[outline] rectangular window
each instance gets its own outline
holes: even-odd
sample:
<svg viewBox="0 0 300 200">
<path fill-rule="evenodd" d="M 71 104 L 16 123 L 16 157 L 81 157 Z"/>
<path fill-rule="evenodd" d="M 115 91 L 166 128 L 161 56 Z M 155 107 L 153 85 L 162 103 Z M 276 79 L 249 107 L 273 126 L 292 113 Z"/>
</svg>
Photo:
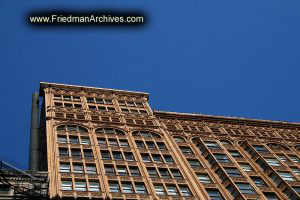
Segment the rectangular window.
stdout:
<svg viewBox="0 0 300 200">
<path fill-rule="evenodd" d="M 111 139 L 109 138 L 108 140 L 109 146 L 118 146 L 118 143 L 116 139 Z"/>
<path fill-rule="evenodd" d="M 118 175 L 123 176 L 128 176 L 128 172 L 126 166 L 117 166 L 117 169 Z"/>
<path fill-rule="evenodd" d="M 229 151 L 229 153 L 230 153 L 232 157 L 237 158 L 242 158 L 241 154 L 237 151 Z"/>
<path fill-rule="evenodd" d="M 273 181 L 276 185 L 277 186 L 281 184 L 282 183 L 282 179 L 278 177 L 275 173 L 276 172 L 272 172 L 269 176 Z"/>
<path fill-rule="evenodd" d="M 279 160 L 283 161 L 284 162 L 288 162 L 288 160 L 286 156 L 282 155 L 278 155 Z"/>
<path fill-rule="evenodd" d="M 154 149 L 155 147 L 155 146 L 154 142 L 147 141 L 146 144 L 147 144 L 147 148 L 150 149 Z"/>
<path fill-rule="evenodd" d="M 154 187 L 156 194 L 157 195 L 166 195 L 166 192 L 163 186 L 164 185 L 159 184 L 155 184 Z"/>
<path fill-rule="evenodd" d="M 101 151 L 101 153 L 102 159 L 107 160 L 111 159 L 109 151 Z"/>
<path fill-rule="evenodd" d="M 123 157 L 121 152 L 112 152 L 114 160 L 123 160 Z"/>
<path fill-rule="evenodd" d="M 84 157 L 87 158 L 93 158 L 93 155 L 92 150 L 86 149 L 82 150 L 84 151 Z"/>
<path fill-rule="evenodd" d="M 124 155 L 125 155 L 125 159 L 128 161 L 134 161 L 135 160 L 133 154 L 130 152 L 125 152 Z"/>
<path fill-rule="evenodd" d="M 212 181 L 208 174 L 196 173 L 196 174 L 198 178 L 201 183 L 206 183 L 207 184 L 212 183 Z"/>
<path fill-rule="evenodd" d="M 187 159 L 187 160 L 192 168 L 195 168 L 202 167 L 199 161 L 195 159 Z"/>
<path fill-rule="evenodd" d="M 214 155 L 218 161 L 218 162 L 222 163 L 226 163 L 230 162 L 229 158 L 224 154 L 214 154 Z"/>
<path fill-rule="evenodd" d="M 185 154 L 190 155 L 194 154 L 192 150 L 191 149 L 191 148 L 185 146 L 181 146 L 179 147 L 182 153 Z"/>
<path fill-rule="evenodd" d="M 182 179 L 183 178 L 181 172 L 180 174 L 180 170 L 178 169 L 171 169 L 171 172 L 174 178 L 178 179 Z"/>
<path fill-rule="evenodd" d="M 166 148 L 165 144 L 162 142 L 157 142 L 157 145 L 160 150 L 165 150 Z"/>
<path fill-rule="evenodd" d="M 142 160 L 145 162 L 151 162 L 151 160 L 149 154 L 141 154 Z"/>
<path fill-rule="evenodd" d="M 169 195 L 174 196 L 178 196 L 179 194 L 179 193 L 175 185 L 167 185 L 168 196 Z"/>
<path fill-rule="evenodd" d="M 154 154 L 152 155 L 154 162 L 157 162 L 162 163 L 163 161 L 162 162 L 162 157 L 158 154 Z"/>
<path fill-rule="evenodd" d="M 253 169 L 249 164 L 240 163 L 241 168 L 246 172 L 250 172 L 254 170 Z"/>
<path fill-rule="evenodd" d="M 250 184 L 244 183 L 236 183 L 237 187 L 238 187 L 242 194 L 256 194 L 255 190 L 253 188 Z"/>
<path fill-rule="evenodd" d="M 67 138 L 63 136 L 58 136 L 57 138 L 57 142 L 62 144 L 63 142 L 63 144 L 66 143 L 67 143 Z"/>
<path fill-rule="evenodd" d="M 133 166 L 129 166 L 129 169 L 131 176 L 140 176 L 140 173 L 138 167 Z"/>
<path fill-rule="evenodd" d="M 296 181 L 296 179 L 291 173 L 283 172 L 278 172 L 278 173 L 283 180 L 290 182 Z"/>
<path fill-rule="evenodd" d="M 204 141 L 204 143 L 208 149 L 213 150 L 220 149 L 219 145 L 215 142 L 208 141 Z"/>
<path fill-rule="evenodd" d="M 158 176 L 158 174 L 155 168 L 147 168 L 147 169 L 149 176 L 149 177 L 153 178 L 157 178 Z"/>
<path fill-rule="evenodd" d="M 69 173 L 70 171 L 70 164 L 68 163 L 60 163 L 60 172 L 62 172 Z"/>
<path fill-rule="evenodd" d="M 104 138 L 97 138 L 98 144 L 99 145 L 106 145 L 106 139 Z"/>
<path fill-rule="evenodd" d="M 298 157 L 296 156 L 289 156 L 289 158 L 290 158 L 292 162 L 299 163 L 300 161 Z"/>
<path fill-rule="evenodd" d="M 261 177 L 250 177 L 252 180 L 256 185 L 256 186 L 261 187 L 267 187 L 266 183 L 264 181 Z"/>
<path fill-rule="evenodd" d="M 84 171 L 83 164 L 73 164 L 73 172 L 76 173 L 84 173 Z"/>
<path fill-rule="evenodd" d="M 81 144 L 87 145 L 91 144 L 89 138 L 81 138 Z"/>
<path fill-rule="evenodd" d="M 80 158 L 81 157 L 81 153 L 80 149 L 71 149 L 71 156 L 74 157 Z"/>
<path fill-rule="evenodd" d="M 68 149 L 64 148 L 59 148 L 59 156 L 69 156 L 68 153 Z"/>
<path fill-rule="evenodd" d="M 96 166 L 93 164 L 88 164 L 87 163 L 86 168 L 87 173 L 92 174 L 96 174 L 97 172 Z"/>
<path fill-rule="evenodd" d="M 265 158 L 265 159 L 270 166 L 281 166 L 280 162 L 275 158 Z"/>
<path fill-rule="evenodd" d="M 61 184 L 61 189 L 65 191 L 68 191 L 72 190 L 72 181 L 62 181 Z"/>
<path fill-rule="evenodd" d="M 148 193 L 144 184 L 145 183 L 135 183 L 136 193 L 139 194 L 147 194 Z"/>
<path fill-rule="evenodd" d="M 171 178 L 169 171 L 166 169 L 159 168 L 159 173 L 160 171 L 161 178 Z"/>
<path fill-rule="evenodd" d="M 79 144 L 79 140 L 78 137 L 69 137 L 69 143 L 72 144 Z"/>
<path fill-rule="evenodd" d="M 138 148 L 145 148 L 144 142 L 142 141 L 136 141 L 138 140 L 135 141 Z"/>
<path fill-rule="evenodd" d="M 237 168 L 224 168 L 224 169 L 230 178 L 231 177 L 242 177 L 242 175 Z"/>
<path fill-rule="evenodd" d="M 264 146 L 260 145 L 253 145 L 253 146 L 257 152 L 258 151 L 260 153 L 270 153 Z"/>
<path fill-rule="evenodd" d="M 182 196 L 191 196 L 191 193 L 189 187 L 184 185 L 179 185 L 180 193 L 181 191 Z"/>
<path fill-rule="evenodd" d="M 275 193 L 273 193 L 269 192 L 271 193 L 267 192 L 265 193 L 263 193 L 265 197 L 269 200 L 279 200 L 279 199 Z"/>
<path fill-rule="evenodd" d="M 123 193 L 133 193 L 133 187 L 131 183 L 129 182 L 122 182 L 122 185 Z"/>
<path fill-rule="evenodd" d="M 86 191 L 86 182 L 84 181 L 76 181 L 75 184 L 75 190 L 78 191 Z"/>
<path fill-rule="evenodd" d="M 120 192 L 120 190 L 118 182 L 113 181 L 109 181 L 109 184 L 110 192 L 115 192 L 113 193 L 117 192 Z"/>
<path fill-rule="evenodd" d="M 224 200 L 224 199 L 219 191 L 220 190 L 214 189 L 206 189 L 207 192 L 209 196 L 212 200 Z"/>
<path fill-rule="evenodd" d="M 100 192 L 100 186 L 98 182 L 94 181 L 89 181 L 89 191 L 92 192 Z"/>
<path fill-rule="evenodd" d="M 125 139 L 120 139 L 119 142 L 121 147 L 129 147 L 129 144 L 127 140 Z"/>
<path fill-rule="evenodd" d="M 166 163 L 174 163 L 174 161 L 171 155 L 163 155 L 164 159 Z"/>
<path fill-rule="evenodd" d="M 105 166 L 105 171 L 107 175 L 116 175 L 114 167 L 111 165 L 105 165 L 104 168 Z"/>
<path fill-rule="evenodd" d="M 291 169 L 296 175 L 300 175 L 300 170 L 299 169 L 295 167 L 291 167 Z"/>
</svg>

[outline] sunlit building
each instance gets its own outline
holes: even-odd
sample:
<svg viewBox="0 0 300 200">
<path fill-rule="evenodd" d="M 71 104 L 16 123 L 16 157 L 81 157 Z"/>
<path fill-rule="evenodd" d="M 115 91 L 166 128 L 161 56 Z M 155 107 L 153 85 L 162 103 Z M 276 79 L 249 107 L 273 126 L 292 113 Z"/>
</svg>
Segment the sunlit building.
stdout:
<svg viewBox="0 0 300 200">
<path fill-rule="evenodd" d="M 31 148 L 31 165 L 34 170 L 47 170 L 49 174 L 49 194 L 51 199 L 124 199 L 128 200 L 139 199 L 184 199 L 188 200 L 201 199 L 210 199 L 215 200 L 230 199 L 300 199 L 300 151 L 300 124 L 284 122 L 217 116 L 159 111 L 153 111 L 148 103 L 148 93 L 49 83 L 41 82 L 39 96 L 40 114 L 39 131 L 32 134 L 39 142 L 33 141 Z"/>
</svg>

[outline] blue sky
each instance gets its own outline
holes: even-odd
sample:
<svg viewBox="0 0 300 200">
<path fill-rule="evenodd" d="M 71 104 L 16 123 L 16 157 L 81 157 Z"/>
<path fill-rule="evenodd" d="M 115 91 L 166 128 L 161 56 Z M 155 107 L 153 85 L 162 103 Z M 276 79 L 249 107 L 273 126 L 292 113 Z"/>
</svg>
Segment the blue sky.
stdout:
<svg viewBox="0 0 300 200">
<path fill-rule="evenodd" d="M 300 41 L 300 1 L 296 0 L 285 1 L 281 0 L 248 1 L 234 0 L 149 1 L 129 0 L 49 1 L 16 1 L 0 0 L 0 57 L 2 93 L 1 97 L 2 113 L 0 117 L 2 128 L 0 147 L 0 154 L 27 166 L 30 124 L 31 93 L 38 90 L 40 81 L 53 82 L 150 92 L 150 104 L 154 109 L 161 110 L 268 119 L 272 120 L 299 121 L 300 101 L 299 87 Z M 35 28 L 28 26 L 26 17 L 31 10 L 63 10 L 70 9 L 85 10 L 103 10 L 107 9 L 138 10 L 145 13 L 148 21 L 147 25 L 139 28 L 108 27 L 90 28 Z"/>
</svg>

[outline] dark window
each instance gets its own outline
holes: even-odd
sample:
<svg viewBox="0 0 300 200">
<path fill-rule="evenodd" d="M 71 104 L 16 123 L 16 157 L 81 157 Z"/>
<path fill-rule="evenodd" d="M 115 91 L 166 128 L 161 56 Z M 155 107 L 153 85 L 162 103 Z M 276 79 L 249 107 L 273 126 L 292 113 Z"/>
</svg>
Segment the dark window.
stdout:
<svg viewBox="0 0 300 200">
<path fill-rule="evenodd" d="M 123 157 L 121 152 L 112 152 L 114 160 L 123 160 Z"/>
<path fill-rule="evenodd" d="M 110 192 L 120 192 L 120 188 L 118 182 L 113 181 L 109 181 L 109 184 Z"/>
<path fill-rule="evenodd" d="M 169 171 L 167 169 L 159 168 L 159 173 L 160 171 L 161 178 L 171 178 Z"/>
<path fill-rule="evenodd" d="M 86 149 L 84 151 L 84 157 L 87 158 L 93 158 L 93 154 L 92 150 Z"/>
<path fill-rule="evenodd" d="M 233 177 L 242 177 L 241 173 L 240 172 L 237 168 L 224 168 L 224 169 L 228 175 L 228 176 Z"/>
<path fill-rule="evenodd" d="M 158 174 L 155 168 L 147 168 L 147 169 L 149 176 L 149 177 L 153 178 L 157 178 L 158 176 Z"/>
<path fill-rule="evenodd" d="M 237 187 L 238 187 L 242 194 L 256 194 L 255 190 L 253 188 L 250 184 L 246 183 L 236 183 Z"/>
<path fill-rule="evenodd" d="M 250 177 L 255 184 L 259 187 L 267 187 L 266 183 L 264 181 L 261 177 Z"/>
<path fill-rule="evenodd" d="M 212 200 L 224 200 L 224 199 L 219 191 L 220 190 L 214 189 L 206 189 L 207 192 L 209 196 Z"/>
<path fill-rule="evenodd" d="M 125 152 L 124 155 L 125 155 L 125 159 L 128 161 L 134 161 L 135 160 L 133 154 L 130 152 Z"/>
<path fill-rule="evenodd" d="M 134 166 L 129 166 L 129 169 L 131 176 L 140 176 L 140 173 L 138 167 Z"/>
<path fill-rule="evenodd" d="M 105 165 L 105 171 L 107 175 L 116 175 L 114 168 L 112 165 Z"/>
<path fill-rule="evenodd" d="M 184 154 L 188 154 L 189 155 L 194 154 L 190 147 L 182 146 L 180 146 L 181 152 Z"/>
<path fill-rule="evenodd" d="M 174 163 L 174 161 L 171 155 L 163 155 L 164 159 L 166 163 Z"/>
<path fill-rule="evenodd" d="M 111 159 L 109 151 L 101 151 L 101 153 L 102 159 L 107 160 Z"/>
<path fill-rule="evenodd" d="M 181 172 L 180 174 L 180 170 L 178 169 L 171 169 L 171 172 L 174 178 L 178 179 L 182 179 L 183 178 Z"/>
<path fill-rule="evenodd" d="M 218 162 L 222 163 L 226 163 L 230 162 L 229 158 L 224 154 L 214 154 L 214 155 L 218 161 Z"/>
<path fill-rule="evenodd" d="M 198 178 L 201 183 L 212 183 L 212 181 L 208 174 L 198 173 L 196 173 L 196 174 Z"/>
</svg>

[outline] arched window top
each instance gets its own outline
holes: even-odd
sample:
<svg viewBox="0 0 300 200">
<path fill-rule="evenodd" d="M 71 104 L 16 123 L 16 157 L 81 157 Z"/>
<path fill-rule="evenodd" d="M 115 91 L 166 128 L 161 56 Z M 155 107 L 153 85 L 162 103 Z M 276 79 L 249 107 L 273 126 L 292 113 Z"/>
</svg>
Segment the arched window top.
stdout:
<svg viewBox="0 0 300 200">
<path fill-rule="evenodd" d="M 112 128 L 99 128 L 94 131 L 98 134 L 114 134 L 121 135 L 125 135 L 124 131 L 118 129 Z"/>
<path fill-rule="evenodd" d="M 231 145 L 232 147 L 232 143 L 230 141 L 226 140 L 220 140 L 220 143 L 223 145 Z"/>
<path fill-rule="evenodd" d="M 135 131 L 131 134 L 134 136 L 138 136 L 150 138 L 161 138 L 161 136 L 159 134 L 147 131 Z"/>
<path fill-rule="evenodd" d="M 57 126 L 56 130 L 58 131 L 62 131 L 75 132 L 87 132 L 89 131 L 85 128 L 77 125 L 59 125 L 61 126 Z"/>
<path fill-rule="evenodd" d="M 186 142 L 186 140 L 182 137 L 178 136 L 174 136 L 173 139 L 174 139 L 176 143 L 181 142 Z"/>
<path fill-rule="evenodd" d="M 273 149 L 282 150 L 290 150 L 290 148 L 284 145 L 279 144 L 275 143 L 268 143 L 270 144 L 266 144 Z"/>
</svg>

